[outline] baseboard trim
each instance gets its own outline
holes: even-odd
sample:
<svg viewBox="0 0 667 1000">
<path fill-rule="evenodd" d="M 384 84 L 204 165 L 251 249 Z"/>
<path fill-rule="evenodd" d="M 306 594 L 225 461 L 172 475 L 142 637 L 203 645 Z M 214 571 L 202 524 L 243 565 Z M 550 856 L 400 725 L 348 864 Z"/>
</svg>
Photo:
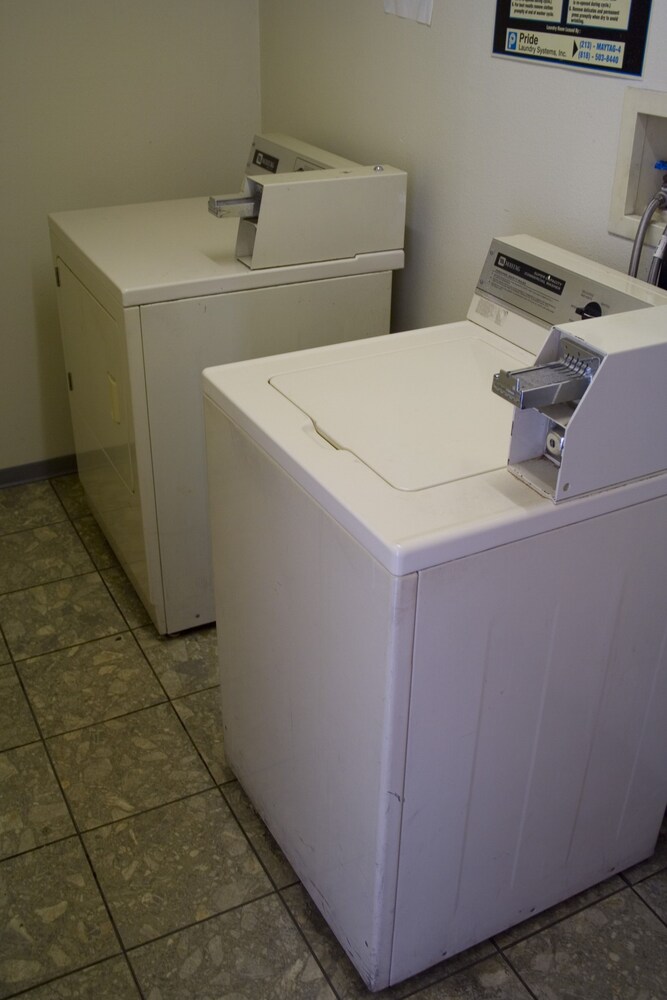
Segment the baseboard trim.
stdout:
<svg viewBox="0 0 667 1000">
<path fill-rule="evenodd" d="M 74 454 L 0 470 L 0 488 L 9 486 L 20 485 L 73 473 L 77 472 L 76 456 Z"/>
</svg>

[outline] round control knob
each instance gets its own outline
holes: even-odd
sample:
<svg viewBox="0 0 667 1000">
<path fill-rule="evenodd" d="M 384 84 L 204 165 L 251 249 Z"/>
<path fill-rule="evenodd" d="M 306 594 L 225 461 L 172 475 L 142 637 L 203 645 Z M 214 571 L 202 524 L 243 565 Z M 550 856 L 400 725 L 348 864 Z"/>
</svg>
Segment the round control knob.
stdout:
<svg viewBox="0 0 667 1000">
<path fill-rule="evenodd" d="M 596 318 L 602 316 L 602 309 L 599 303 L 594 301 L 591 301 L 582 307 L 576 308 L 575 311 L 582 319 Z"/>
</svg>

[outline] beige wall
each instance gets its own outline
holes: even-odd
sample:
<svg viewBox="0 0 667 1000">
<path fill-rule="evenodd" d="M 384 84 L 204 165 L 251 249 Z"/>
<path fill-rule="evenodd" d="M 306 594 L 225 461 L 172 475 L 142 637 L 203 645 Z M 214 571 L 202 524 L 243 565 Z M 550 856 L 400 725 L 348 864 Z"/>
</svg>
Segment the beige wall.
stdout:
<svg viewBox="0 0 667 1000">
<path fill-rule="evenodd" d="M 628 242 L 606 231 L 624 89 L 630 85 L 667 91 L 667 2 L 654 3 L 644 78 L 634 81 L 491 57 L 494 0 L 435 0 L 432 28 L 385 14 L 381 0 L 0 0 L 0 59 L 3 265 L 0 275 L 2 362 L 0 366 L 0 470 L 56 458 L 73 452 L 48 246 L 46 212 L 70 208 L 194 195 L 236 187 L 251 133 L 259 127 L 260 47 L 263 128 L 286 131 L 364 162 L 387 161 L 410 171 L 407 266 L 396 282 L 395 328 L 408 328 L 460 318 L 465 312 L 484 253 L 492 236 L 526 231 L 625 270 L 630 250 Z"/>
<path fill-rule="evenodd" d="M 630 243 L 606 233 L 624 89 L 629 85 L 667 91 L 667 1 L 654 2 L 644 77 L 637 81 L 490 56 L 496 3 L 491 0 L 435 0 L 431 28 L 384 13 L 382 0 L 260 0 L 263 128 L 287 131 L 362 162 L 384 161 L 409 170 L 407 266 L 397 283 L 395 326 L 402 329 L 463 318 L 490 237 L 525 231 L 624 270 L 629 260 Z"/>
<path fill-rule="evenodd" d="M 49 211 L 204 194 L 239 187 L 249 142 L 260 122 L 258 21 L 257 0 L 0 0 L 1 213 L 2 268 L 0 274 L 2 361 L 0 368 L 0 470 L 56 458 L 73 452 L 49 251 L 46 216 Z"/>
</svg>

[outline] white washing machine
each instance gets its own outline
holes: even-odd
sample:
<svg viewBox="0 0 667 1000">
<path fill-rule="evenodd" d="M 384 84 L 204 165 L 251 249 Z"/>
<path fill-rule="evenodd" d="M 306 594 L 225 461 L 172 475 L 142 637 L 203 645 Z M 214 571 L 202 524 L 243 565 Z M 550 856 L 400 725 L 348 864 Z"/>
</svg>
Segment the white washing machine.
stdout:
<svg viewBox="0 0 667 1000">
<path fill-rule="evenodd" d="M 204 382 L 225 749 L 234 771 L 367 985 L 373 990 L 394 984 L 639 861 L 652 853 L 667 800 L 667 531 L 667 448 L 664 373 L 667 362 L 666 293 L 525 236 L 492 243 L 466 322 L 208 370 Z"/>
<path fill-rule="evenodd" d="M 173 633 L 214 620 L 214 606 L 206 495 L 205 454 L 200 381 L 204 366 L 389 333 L 392 271 L 403 266 L 406 174 L 389 166 L 362 166 L 282 135 L 260 135 L 251 145 L 242 192 L 210 199 L 198 198 L 56 213 L 49 218 L 78 471 L 91 508 L 159 631 Z"/>
</svg>

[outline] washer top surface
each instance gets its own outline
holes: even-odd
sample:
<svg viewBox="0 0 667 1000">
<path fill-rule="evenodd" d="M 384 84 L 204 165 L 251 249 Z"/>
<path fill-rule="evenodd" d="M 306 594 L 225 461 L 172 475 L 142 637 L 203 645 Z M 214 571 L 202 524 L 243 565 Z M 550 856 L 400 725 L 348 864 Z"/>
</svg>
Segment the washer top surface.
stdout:
<svg viewBox="0 0 667 1000">
<path fill-rule="evenodd" d="M 511 407 L 490 391 L 492 375 L 502 367 L 518 367 L 522 355 L 509 344 L 490 343 L 487 333 L 477 336 L 465 327 L 457 339 L 444 339 L 432 344 L 415 343 L 413 347 L 286 373 L 273 377 L 270 384 L 309 417 L 318 433 L 335 447 L 351 453 L 395 489 L 410 491 L 422 490 L 499 468 L 505 463 L 512 417 Z"/>
<path fill-rule="evenodd" d="M 507 471 L 513 407 L 494 400 L 490 382 L 498 366 L 516 368 L 533 363 L 532 355 L 469 320 L 458 323 L 211 368 L 203 373 L 209 420 L 216 421 L 221 411 L 280 466 L 392 574 L 403 575 L 650 499 L 665 492 L 665 476 L 656 476 L 555 505 Z"/>
<path fill-rule="evenodd" d="M 403 251 L 388 251 L 358 255 L 353 258 L 282 267 L 251 270 L 235 258 L 238 218 L 217 219 L 208 212 L 208 198 L 193 198 L 60 212 L 49 215 L 49 224 L 56 252 L 75 273 L 84 272 L 93 292 L 96 286 L 124 306 L 139 305 L 181 298 L 263 287 L 403 267 Z"/>
</svg>

